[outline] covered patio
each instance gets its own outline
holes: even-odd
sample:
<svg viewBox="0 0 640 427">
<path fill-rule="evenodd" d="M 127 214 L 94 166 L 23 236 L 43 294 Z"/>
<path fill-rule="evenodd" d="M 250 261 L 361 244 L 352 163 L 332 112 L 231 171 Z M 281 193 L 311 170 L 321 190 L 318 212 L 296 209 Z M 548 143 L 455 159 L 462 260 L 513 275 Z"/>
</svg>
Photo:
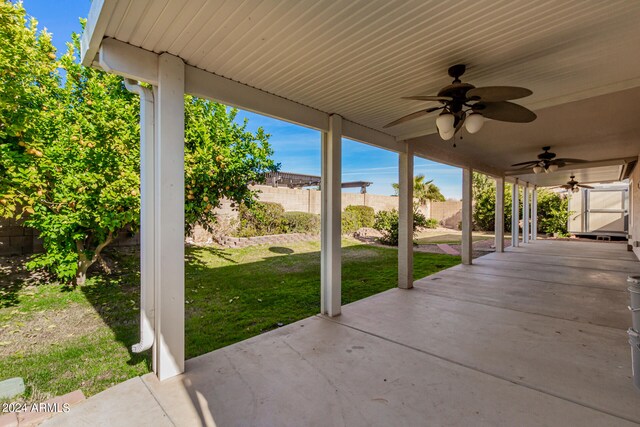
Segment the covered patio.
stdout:
<svg viewBox="0 0 640 427">
<path fill-rule="evenodd" d="M 381 2 L 361 1 L 225 2 L 161 0 L 94 0 L 82 40 L 82 62 L 128 78 L 128 88 L 141 96 L 142 215 L 141 226 L 142 332 L 138 351 L 152 348 L 154 375 L 128 381 L 89 400 L 70 414 L 54 418 L 52 424 L 71 416 L 81 421 L 126 420 L 142 407 L 152 424 L 285 425 L 339 424 L 352 425 L 480 424 L 493 425 L 622 425 L 640 422 L 639 397 L 630 380 L 626 275 L 640 272 L 636 254 L 640 253 L 640 168 L 635 167 L 640 153 L 640 55 L 633 55 L 640 41 L 640 4 L 632 1 L 602 2 Z M 183 156 L 185 92 L 321 131 L 322 242 L 320 315 L 184 363 L 184 197 Z M 341 146 L 344 137 L 398 153 L 399 211 L 398 288 L 342 308 L 340 226 Z M 536 234 L 537 188 L 564 184 L 572 174 L 581 183 L 630 180 L 629 245 L 539 241 Z M 418 156 L 462 168 L 462 266 L 413 282 L 413 161 Z M 454 144 L 437 136 L 434 114 L 387 129 L 384 125 L 423 106 L 401 97 L 435 93 L 450 81 L 445 72 L 452 64 L 467 64 L 465 79 L 477 86 L 508 85 L 529 87 L 534 94 L 520 102 L 538 115 L 531 124 L 488 121 L 477 134 L 458 133 Z M 493 177 L 496 183 L 496 253 L 472 263 L 472 177 L 475 170 Z M 534 158 L 547 145 L 561 157 L 583 160 L 540 175 L 510 166 Z M 512 248 L 504 252 L 505 183 L 516 196 L 522 191 L 524 208 L 512 207 Z"/>
<path fill-rule="evenodd" d="M 473 266 L 460 265 L 417 281 L 412 290 L 394 289 L 345 306 L 338 318 L 319 315 L 187 361 L 186 373 L 160 383 L 153 374 L 127 381 L 87 400 L 69 413 L 55 417 L 44 425 L 125 425 L 134 417 L 151 425 L 286 426 L 343 425 L 347 426 L 396 425 L 544 425 L 619 426 L 640 424 L 638 393 L 630 382 L 626 275 L 640 273 L 640 264 L 622 243 L 537 242 L 479 258 Z"/>
</svg>

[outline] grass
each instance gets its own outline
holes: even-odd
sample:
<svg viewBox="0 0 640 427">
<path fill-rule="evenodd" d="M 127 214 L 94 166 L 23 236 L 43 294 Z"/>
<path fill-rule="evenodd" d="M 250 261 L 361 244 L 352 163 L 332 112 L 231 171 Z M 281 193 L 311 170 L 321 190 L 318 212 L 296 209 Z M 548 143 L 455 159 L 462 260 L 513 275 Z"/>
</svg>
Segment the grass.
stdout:
<svg viewBox="0 0 640 427">
<path fill-rule="evenodd" d="M 16 376 L 23 377 L 29 387 L 25 399 L 42 399 L 80 389 L 89 396 L 130 378 L 150 371 L 150 354 L 135 355 L 127 349 L 138 340 L 138 269 L 137 254 L 111 253 L 118 266 L 110 277 L 94 277 L 83 287 L 72 289 L 55 284 L 42 284 L 14 289 L 12 295 L 0 293 L 0 380 Z M 319 311 L 319 283 L 320 265 L 319 242 L 305 242 L 276 247 L 263 246 L 222 251 L 208 248 L 188 248 L 186 252 L 186 357 L 191 358 L 315 314 Z M 346 239 L 343 243 L 343 305 L 396 286 L 397 280 L 397 251 L 391 248 L 364 245 Z M 459 257 L 425 253 L 414 253 L 414 277 L 420 278 L 459 263 Z M 11 279 L 0 276 L 1 289 Z"/>
<path fill-rule="evenodd" d="M 413 240 L 417 244 L 461 244 L 461 232 L 457 231 L 446 232 L 436 231 L 427 231 L 422 233 Z M 485 240 L 494 239 L 494 235 L 489 233 L 479 232 L 473 232 L 472 238 L 474 242 Z"/>
</svg>

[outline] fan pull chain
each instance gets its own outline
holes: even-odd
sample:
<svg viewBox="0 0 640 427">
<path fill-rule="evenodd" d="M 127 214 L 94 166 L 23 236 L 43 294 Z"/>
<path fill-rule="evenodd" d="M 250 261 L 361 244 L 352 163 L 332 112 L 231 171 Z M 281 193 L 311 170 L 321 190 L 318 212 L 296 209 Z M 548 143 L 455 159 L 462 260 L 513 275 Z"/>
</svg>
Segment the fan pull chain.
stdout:
<svg viewBox="0 0 640 427">
<path fill-rule="evenodd" d="M 455 142 L 455 136 L 454 139 L 453 148 L 456 148 L 457 146 Z M 460 139 L 462 142 L 463 137 L 460 133 Z"/>
</svg>

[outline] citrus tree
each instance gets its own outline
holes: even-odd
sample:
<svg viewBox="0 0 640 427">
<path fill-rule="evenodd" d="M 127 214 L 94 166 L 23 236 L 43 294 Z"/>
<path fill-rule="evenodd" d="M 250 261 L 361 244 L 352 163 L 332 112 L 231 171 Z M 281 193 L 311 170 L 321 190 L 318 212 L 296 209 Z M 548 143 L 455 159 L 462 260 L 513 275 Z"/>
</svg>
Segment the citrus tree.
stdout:
<svg viewBox="0 0 640 427">
<path fill-rule="evenodd" d="M 101 252 L 123 232 L 135 232 L 139 228 L 139 99 L 125 89 L 122 78 L 80 65 L 77 59 L 79 39 L 75 33 L 66 53 L 57 61 L 49 34 L 37 32 L 35 20 L 25 27 L 25 12 L 21 4 L 2 2 L 2 29 L 9 41 L 3 36 L 0 49 L 1 79 L 3 106 L 0 112 L 0 152 L 2 156 L 0 186 L 0 216 L 26 218 L 25 225 L 38 229 L 46 251 L 33 257 L 28 266 L 47 268 L 62 280 L 75 280 L 75 284 L 83 284 L 89 267 L 100 259 Z M 247 123 L 240 125 L 234 121 L 236 112 L 216 103 L 187 96 L 185 100 L 185 228 L 187 232 L 198 222 L 206 227 L 217 219 L 214 211 L 224 197 L 236 203 L 251 203 L 255 194 L 247 187 L 249 183 L 263 180 L 264 173 L 276 169 L 266 133 L 261 129 L 254 134 L 246 130 Z M 3 68 L 13 63 L 8 72 Z M 58 69 L 64 69 L 64 79 Z"/>
</svg>

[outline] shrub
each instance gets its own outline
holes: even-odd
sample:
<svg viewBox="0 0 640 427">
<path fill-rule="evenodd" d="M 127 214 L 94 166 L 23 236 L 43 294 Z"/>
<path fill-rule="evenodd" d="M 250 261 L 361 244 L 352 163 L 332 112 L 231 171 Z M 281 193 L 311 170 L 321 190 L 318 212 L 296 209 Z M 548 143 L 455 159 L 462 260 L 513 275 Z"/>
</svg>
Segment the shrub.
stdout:
<svg viewBox="0 0 640 427">
<path fill-rule="evenodd" d="M 390 245 L 397 246 L 398 242 L 398 234 L 399 214 L 397 210 L 393 209 L 390 211 L 379 211 L 375 216 L 375 220 L 373 228 L 381 232 L 383 236 L 379 239 L 381 243 Z M 420 212 L 414 208 L 413 228 L 414 232 L 418 226 L 424 227 L 428 227 L 435 221 L 435 226 L 429 228 L 433 228 L 437 227 L 437 220 L 433 219 L 428 219 Z"/>
<path fill-rule="evenodd" d="M 390 211 L 379 211 L 375 216 L 375 220 L 373 228 L 381 232 L 383 236 L 379 240 L 385 244 L 397 246 L 398 242 L 398 226 L 399 216 L 397 210 L 394 209 Z"/>
<path fill-rule="evenodd" d="M 238 216 L 239 224 L 237 235 L 240 237 L 249 237 L 283 233 L 285 231 L 284 208 L 279 203 L 265 202 L 255 202 L 250 207 L 245 204 L 240 204 Z"/>
<path fill-rule="evenodd" d="M 359 228 L 364 227 L 373 227 L 375 220 L 375 212 L 373 208 L 367 206 L 357 205 L 350 205 L 345 208 L 345 212 L 353 212 L 357 215 L 358 219 Z"/>
<path fill-rule="evenodd" d="M 358 214 L 351 210 L 346 210 L 342 212 L 341 219 L 342 234 L 350 234 L 356 232 L 360 227 L 360 218 Z"/>
<path fill-rule="evenodd" d="M 424 226 L 423 224 L 423 227 L 430 228 L 437 228 L 439 224 L 438 220 L 434 218 L 428 218 L 428 220 L 427 218 Z"/>
<path fill-rule="evenodd" d="M 304 233 L 315 234 L 320 232 L 320 216 L 312 213 L 291 211 L 293 212 L 285 212 L 283 216 L 284 227 L 286 232 L 293 233 Z"/>
<path fill-rule="evenodd" d="M 560 235 L 567 235 L 568 220 L 571 213 L 568 209 L 568 198 L 562 197 L 556 193 L 546 190 L 538 190 L 537 198 L 538 202 L 538 229 L 549 234 L 557 233 Z"/>
<path fill-rule="evenodd" d="M 420 211 L 419 206 L 415 205 L 414 206 L 413 218 L 414 224 L 414 228 L 417 227 L 428 227 L 428 221 L 429 221 L 424 214 Z M 433 228 L 435 227 L 431 227 L 429 228 Z"/>
</svg>

